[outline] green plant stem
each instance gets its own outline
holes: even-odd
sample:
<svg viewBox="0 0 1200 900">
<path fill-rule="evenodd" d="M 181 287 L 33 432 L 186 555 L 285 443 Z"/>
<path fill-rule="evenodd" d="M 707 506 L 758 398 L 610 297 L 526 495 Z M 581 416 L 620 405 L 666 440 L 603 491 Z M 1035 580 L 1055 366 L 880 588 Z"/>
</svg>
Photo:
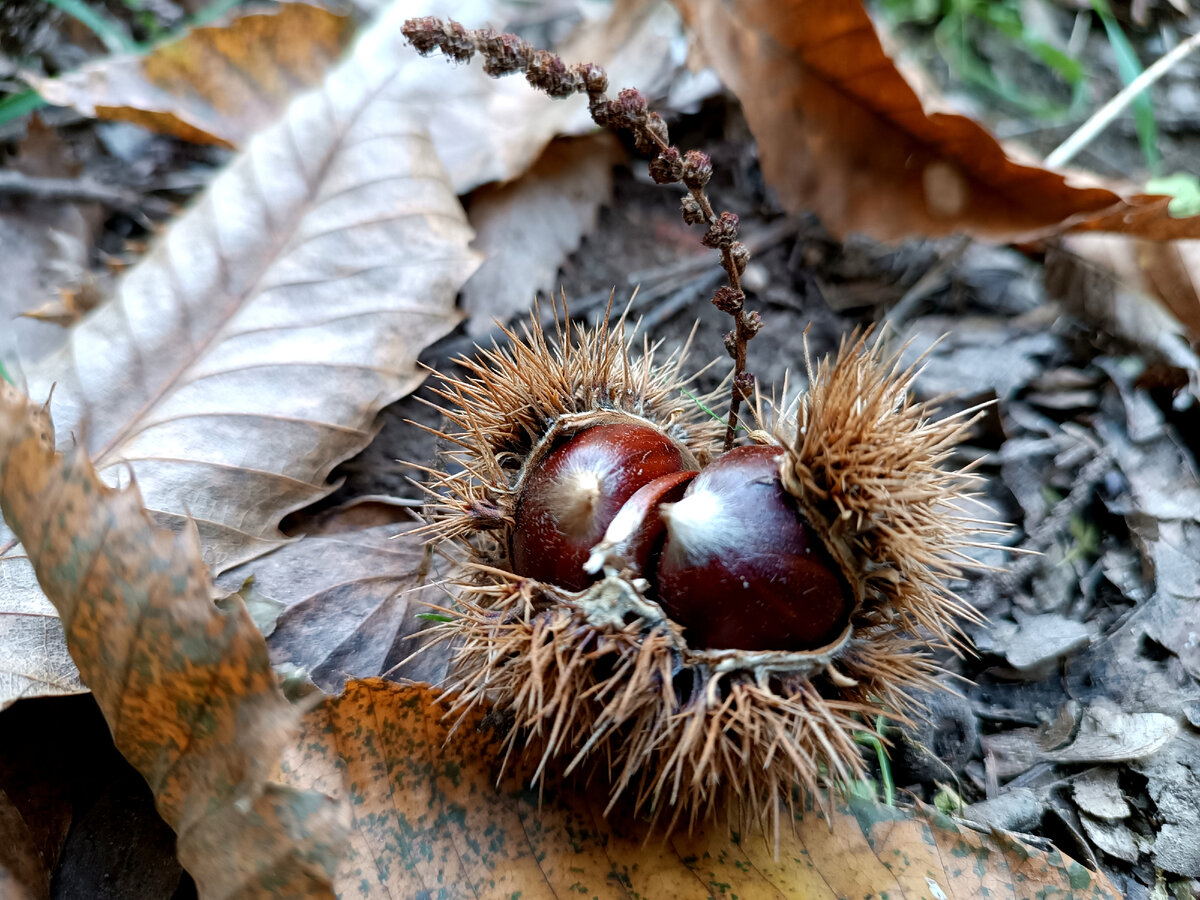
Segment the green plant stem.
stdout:
<svg viewBox="0 0 1200 900">
<path fill-rule="evenodd" d="M 1091 0 L 1092 7 L 1100 17 L 1116 58 L 1119 76 L 1125 86 L 1131 85 L 1143 72 L 1143 68 L 1135 50 L 1113 15 L 1107 0 Z M 1161 158 L 1158 148 L 1158 131 L 1151 100 L 1148 94 L 1141 93 L 1131 101 L 1139 143 L 1151 174 L 1160 174 Z"/>
<path fill-rule="evenodd" d="M 83 0 L 45 0 L 45 2 L 74 18 L 92 31 L 111 53 L 130 53 L 137 52 L 139 46 L 127 32 L 122 24 L 87 5 Z"/>
<path fill-rule="evenodd" d="M 688 390 L 680 388 L 681 392 L 691 400 L 705 413 L 712 418 L 719 421 L 723 421 L 724 417 L 704 404 L 698 397 Z M 745 431 L 746 429 L 742 426 L 736 426 L 735 431 Z"/>
<path fill-rule="evenodd" d="M 47 105 L 45 100 L 33 89 L 28 89 L 19 93 L 10 95 L 0 101 L 0 126 Z"/>
<path fill-rule="evenodd" d="M 880 715 L 875 722 L 876 732 L 859 731 L 854 733 L 854 740 L 861 745 L 871 747 L 875 750 L 877 757 L 884 794 L 885 804 L 890 807 L 895 807 L 895 786 L 886 749 L 880 736 L 886 727 L 886 718 Z"/>
</svg>

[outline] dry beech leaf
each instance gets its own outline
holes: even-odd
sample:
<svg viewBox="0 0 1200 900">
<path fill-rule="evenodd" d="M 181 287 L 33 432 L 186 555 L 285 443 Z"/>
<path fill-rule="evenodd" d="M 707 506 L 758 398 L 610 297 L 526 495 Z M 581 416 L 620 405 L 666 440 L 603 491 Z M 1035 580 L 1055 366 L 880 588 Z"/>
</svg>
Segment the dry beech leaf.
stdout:
<svg viewBox="0 0 1200 900">
<path fill-rule="evenodd" d="M 536 295 L 557 290 L 554 279 L 563 261 L 595 226 L 600 206 L 609 201 L 612 191 L 612 170 L 622 150 L 611 134 L 601 133 L 591 137 L 553 142 L 527 173 L 507 185 L 481 187 L 470 196 L 469 217 L 477 236 L 473 246 L 485 255 L 485 261 L 463 288 L 463 307 L 469 318 L 467 332 L 477 336 L 490 332 L 493 320 L 505 321 L 529 308 Z"/>
<path fill-rule="evenodd" d="M 1114 334 L 1189 372 L 1200 373 L 1200 360 L 1189 344 L 1179 313 L 1173 315 L 1160 291 L 1169 286 L 1177 303 L 1186 302 L 1186 282 L 1172 282 L 1171 278 L 1190 274 L 1173 265 L 1151 274 L 1142 270 L 1142 259 L 1165 259 L 1173 264 L 1181 262 L 1170 245 L 1165 245 L 1144 258 L 1139 254 L 1147 245 L 1120 235 L 1082 234 L 1070 235 L 1046 248 L 1045 279 L 1047 292 L 1083 320 L 1090 322 L 1103 333 Z"/>
<path fill-rule="evenodd" d="M 1124 288 L 1157 299 L 1183 326 L 1192 343 L 1200 343 L 1200 293 L 1197 288 L 1200 277 L 1200 241 L 1163 242 L 1109 235 L 1073 235 L 1064 240 L 1064 247 L 1101 269 L 1111 273 Z"/>
<path fill-rule="evenodd" d="M 273 662 L 290 664 L 304 670 L 320 688 L 338 691 L 346 679 L 382 675 L 436 683 L 445 677 L 446 654 L 431 652 L 405 663 L 423 643 L 415 635 L 429 624 L 418 616 L 430 612 L 429 604 L 446 603 L 445 591 L 436 586 L 448 567 L 444 559 L 426 554 L 423 539 L 416 536 L 395 537 L 414 524 L 384 525 L 329 534 L 310 535 L 225 574 L 219 582 L 230 589 L 239 588 L 248 576 L 254 579 L 242 592 L 248 604 L 265 603 L 274 607 L 276 619 L 267 639 Z"/>
<path fill-rule="evenodd" d="M 1099 186 L 1072 186 L 1062 174 L 1018 162 L 979 124 L 961 115 L 929 111 L 886 55 L 860 0 L 677 0 L 702 53 L 742 103 L 760 152 L 764 174 L 789 211 L 816 211 L 826 226 L 841 234 L 856 230 L 883 239 L 965 232 L 982 238 L 1007 241 L 1025 239 L 1074 227 L 1124 232 L 1158 240 L 1200 235 L 1200 217 L 1173 219 L 1167 213 L 1170 197 L 1142 195 L 1126 198 Z"/>
<path fill-rule="evenodd" d="M 108 484 L 133 475 L 156 520 L 178 530 L 191 518 L 199 528 L 205 562 L 218 573 L 285 543 L 276 525 L 283 516 L 327 494 L 329 470 L 370 442 L 379 409 L 415 388 L 425 375 L 415 367 L 419 351 L 456 325 L 455 293 L 477 265 L 470 228 L 423 128 L 408 116 L 392 92 L 396 60 L 406 57 L 399 15 L 388 16 L 363 36 L 350 58 L 329 75 L 321 90 L 296 100 L 283 120 L 260 134 L 123 279 L 113 297 L 70 332 L 66 346 L 26 371 L 30 396 L 42 401 L 53 392 L 52 409 L 60 434 L 83 441 Z M 40 647 L 17 644 L 53 628 L 46 620 L 15 625 L 6 620 L 38 610 L 45 615 L 19 547 L 0 555 L 0 660 L 39 655 Z M 40 694 L 61 677 L 61 666 L 32 663 L 0 677 L 0 707 L 18 697 Z M 0 528 L 0 552 L 11 536 Z"/>
<path fill-rule="evenodd" d="M 298 714 L 281 692 L 264 641 L 236 594 L 216 606 L 194 528 L 175 533 L 156 528 L 135 486 L 115 491 L 102 482 L 81 445 L 62 455 L 54 451 L 54 431 L 47 414 L 10 385 L 0 383 L 0 504 L 6 521 L 27 546 L 40 583 L 61 616 L 71 654 L 111 728 L 117 748 L 148 781 L 163 819 L 178 833 L 178 859 L 195 878 L 201 897 L 260 896 L 333 896 L 328 884 L 340 851 L 342 809 L 327 797 L 269 781 L 283 748 L 294 740 Z"/>
<path fill-rule="evenodd" d="M 132 122 L 148 129 L 198 143 L 212 143 L 230 147 L 240 146 L 255 132 L 277 119 L 290 99 L 304 89 L 316 86 L 344 49 L 352 33 L 350 18 L 304 3 L 284 3 L 273 11 L 242 15 L 225 25 L 197 28 L 143 56 L 112 56 L 56 78 L 29 77 L 30 84 L 51 104 L 71 107 L 88 116 Z"/>
<path fill-rule="evenodd" d="M 284 757 L 281 778 L 288 783 L 351 798 L 354 824 L 334 883 L 342 900 L 426 896 L 453 898 L 646 898 L 790 897 L 820 900 L 843 897 L 936 898 L 940 900 L 971 900 L 983 896 L 1010 897 L 1117 898 L 1107 880 L 1053 851 L 1041 851 L 1001 833 L 983 836 L 931 811 L 908 813 L 864 800 L 837 803 L 832 822 L 812 809 L 781 835 L 779 853 L 760 835 L 732 838 L 726 825 L 716 821 L 689 835 L 680 829 L 667 840 L 617 811 L 605 818 L 605 787 L 576 778 L 538 794 L 507 776 L 496 785 L 495 767 L 502 754 L 496 740 L 477 717 L 466 720 L 449 737 L 445 706 L 427 686 L 404 686 L 373 679 L 348 683 L 345 693 L 305 716 L 303 736 Z"/>
</svg>

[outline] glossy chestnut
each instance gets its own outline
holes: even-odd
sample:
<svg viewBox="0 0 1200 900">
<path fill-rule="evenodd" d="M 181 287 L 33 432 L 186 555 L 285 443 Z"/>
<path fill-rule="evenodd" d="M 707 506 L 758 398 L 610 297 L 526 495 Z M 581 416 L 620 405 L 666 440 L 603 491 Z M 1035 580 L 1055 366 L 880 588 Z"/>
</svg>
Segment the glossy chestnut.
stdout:
<svg viewBox="0 0 1200 900">
<path fill-rule="evenodd" d="M 511 552 L 514 572 L 571 590 L 583 590 L 594 578 L 583 569 L 587 558 L 625 502 L 643 486 L 665 475 L 681 471 L 685 467 L 682 452 L 674 442 L 652 427 L 635 424 L 607 424 L 590 427 L 569 437 L 534 464 L 524 483 L 516 508 Z"/>
<path fill-rule="evenodd" d="M 679 502 L 662 507 L 667 534 L 656 573 L 658 598 L 670 617 L 684 627 L 684 636 L 693 649 L 724 649 L 790 651 L 816 649 L 835 639 L 845 629 L 852 607 L 852 594 L 847 582 L 795 502 L 785 490 L 779 477 L 780 447 L 750 446 L 733 449 L 700 472 Z"/>
<path fill-rule="evenodd" d="M 694 471 L 680 471 L 661 476 L 641 487 L 626 501 L 608 527 L 602 541 L 593 548 L 584 568 L 592 574 L 598 574 L 605 565 L 636 577 L 652 579 L 666 534 L 666 526 L 661 514 L 661 506 L 681 500 L 688 485 L 698 473 Z"/>
</svg>

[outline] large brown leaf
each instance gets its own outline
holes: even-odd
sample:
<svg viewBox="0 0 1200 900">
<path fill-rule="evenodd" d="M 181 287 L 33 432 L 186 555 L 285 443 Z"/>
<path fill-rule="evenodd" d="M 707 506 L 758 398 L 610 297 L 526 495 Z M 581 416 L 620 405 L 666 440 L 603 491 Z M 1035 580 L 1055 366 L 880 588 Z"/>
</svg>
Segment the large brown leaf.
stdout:
<svg viewBox="0 0 1200 900">
<path fill-rule="evenodd" d="M 1157 240 L 1200 235 L 1200 217 L 1173 220 L 1166 211 L 1171 198 L 1160 196 L 1123 197 L 1102 187 L 1073 185 L 1061 174 L 1015 160 L 981 125 L 964 116 L 928 110 L 885 53 L 860 0 L 676 0 L 703 52 L 741 101 L 760 150 L 764 174 L 789 211 L 815 211 L 834 232 L 861 231 L 886 240 L 917 234 L 936 236 L 958 231 L 993 240 L 1018 240 L 1076 227 L 1126 232 Z"/>
<path fill-rule="evenodd" d="M 148 781 L 161 816 L 178 832 L 178 858 L 196 880 L 201 896 L 332 896 L 330 877 L 338 860 L 341 838 L 339 804 L 320 794 L 275 784 L 269 779 L 284 746 L 294 740 L 298 714 L 281 693 L 263 639 L 237 595 L 216 606 L 194 527 L 177 534 L 157 528 L 144 508 L 136 486 L 115 491 L 100 480 L 82 445 L 63 455 L 54 451 L 54 431 L 47 414 L 14 388 L 0 382 L 0 507 L 8 524 L 25 543 L 42 587 L 61 615 L 71 654 L 111 728 L 116 746 Z"/>
<path fill-rule="evenodd" d="M 84 441 L 103 479 L 112 484 L 132 473 L 157 520 L 179 530 L 191 517 L 198 525 L 205 560 L 217 573 L 283 544 L 277 525 L 282 516 L 327 494 L 329 470 L 370 441 L 377 411 L 422 381 L 414 361 L 421 350 L 456 325 L 455 293 L 477 264 L 466 219 L 425 132 L 394 97 L 396 60 L 406 58 L 399 15 L 389 15 L 363 37 L 350 58 L 329 76 L 319 91 L 297 100 L 280 123 L 261 133 L 127 276 L 112 299 L 73 330 L 65 347 L 26 372 L 30 395 L 42 401 L 53 392 L 52 409 L 61 434 Z M 55 630 L 35 592 L 20 547 L 0 557 L 0 659 L 34 657 L 0 681 L 0 707 L 15 698 L 53 691 L 65 678 L 61 664 L 38 664 L 40 635 L 54 647 Z M 11 537 L 0 528 L 0 551 Z"/>
<path fill-rule="evenodd" d="M 375 679 L 348 683 L 345 693 L 306 716 L 303 735 L 283 760 L 282 781 L 354 799 L 349 852 L 343 857 L 334 883 L 342 899 L 435 896 L 447 898 L 720 898 L 806 898 L 873 897 L 972 900 L 982 896 L 1116 899 L 1117 893 L 1105 879 L 1054 851 L 1041 851 L 1000 832 L 983 836 L 933 812 L 904 812 L 864 800 L 837 803 L 831 819 L 811 809 L 790 828 L 782 828 L 778 853 L 762 835 L 733 836 L 724 822 L 709 822 L 690 835 L 680 828 L 668 838 L 647 831 L 646 823 L 617 813 L 605 818 L 605 786 L 575 778 L 541 793 L 525 790 L 510 776 L 496 784 L 495 766 L 502 753 L 494 736 L 478 717 L 470 717 L 449 736 L 444 704 L 425 686 L 407 687 Z"/>
<path fill-rule="evenodd" d="M 198 28 L 146 54 L 108 57 L 56 78 L 29 77 L 39 94 L 51 104 L 72 107 L 86 115 L 132 122 L 152 130 L 197 142 L 239 146 L 254 133 L 278 118 L 293 95 L 319 84 L 325 72 L 342 52 L 352 32 L 349 18 L 305 3 L 286 3 L 271 11 L 241 15 L 227 25 Z"/>
</svg>

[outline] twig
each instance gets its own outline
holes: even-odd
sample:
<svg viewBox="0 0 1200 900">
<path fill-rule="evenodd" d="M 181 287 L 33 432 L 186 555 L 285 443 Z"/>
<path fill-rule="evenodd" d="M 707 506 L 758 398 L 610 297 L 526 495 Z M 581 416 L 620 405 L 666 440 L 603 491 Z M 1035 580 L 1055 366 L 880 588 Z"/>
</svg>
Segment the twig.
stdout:
<svg viewBox="0 0 1200 900">
<path fill-rule="evenodd" d="M 493 77 L 523 72 L 531 86 L 556 99 L 586 93 L 591 117 L 600 127 L 631 133 L 640 152 L 655 153 L 648 170 L 657 184 L 683 183 L 689 192 L 682 198 L 682 215 L 685 223 L 707 225 L 702 244 L 719 250 L 729 284 L 718 288 L 712 299 L 714 305 L 734 318 L 734 329 L 725 335 L 725 347 L 734 360 L 734 374 L 725 442 L 726 449 L 732 447 L 741 403 L 753 395 L 755 378 L 745 369 L 747 344 L 763 326 L 758 312 L 745 310 L 745 295 L 739 283 L 751 253 L 738 238 L 739 217 L 729 211 L 715 212 L 704 190 L 713 173 L 709 155 L 694 150 L 683 153 L 669 143 L 668 127 L 659 115 L 649 110 L 645 97 L 635 89 L 620 90 L 615 101 L 607 99 L 608 78 L 603 68 L 591 62 L 568 66 L 561 58 L 545 50 L 536 49 L 515 34 L 499 34 L 490 28 L 470 30 L 455 21 L 426 17 L 407 20 L 402 32 L 418 52 L 426 56 L 438 49 L 455 61 L 468 62 L 477 51 L 484 59 L 484 72 Z"/>
<path fill-rule="evenodd" d="M 1052 168 L 1066 165 L 1143 92 L 1169 71 L 1173 66 L 1200 46 L 1200 31 L 1167 53 L 1145 70 L 1097 111 L 1060 145 L 1045 158 L 1045 165 Z"/>
<path fill-rule="evenodd" d="M 883 327 L 898 333 L 900 324 L 910 315 L 918 303 L 935 290 L 943 283 L 946 272 L 961 258 L 971 243 L 970 235 L 959 235 L 945 252 L 905 293 L 889 311 L 883 319 Z"/>
<path fill-rule="evenodd" d="M 646 333 L 651 333 L 671 317 L 690 307 L 700 294 L 710 288 L 712 283 L 720 279 L 717 272 L 707 272 L 689 281 L 681 287 L 671 293 L 658 303 L 640 319 L 638 327 Z"/>
<path fill-rule="evenodd" d="M 74 179 L 28 176 L 16 171 L 2 170 L 0 174 L 0 194 L 25 196 L 48 201 L 67 201 L 98 202 L 119 210 L 129 212 L 138 212 L 144 209 L 164 214 L 170 211 L 170 205 L 151 198 L 145 198 L 132 191 L 106 185 L 87 179 Z"/>
</svg>

